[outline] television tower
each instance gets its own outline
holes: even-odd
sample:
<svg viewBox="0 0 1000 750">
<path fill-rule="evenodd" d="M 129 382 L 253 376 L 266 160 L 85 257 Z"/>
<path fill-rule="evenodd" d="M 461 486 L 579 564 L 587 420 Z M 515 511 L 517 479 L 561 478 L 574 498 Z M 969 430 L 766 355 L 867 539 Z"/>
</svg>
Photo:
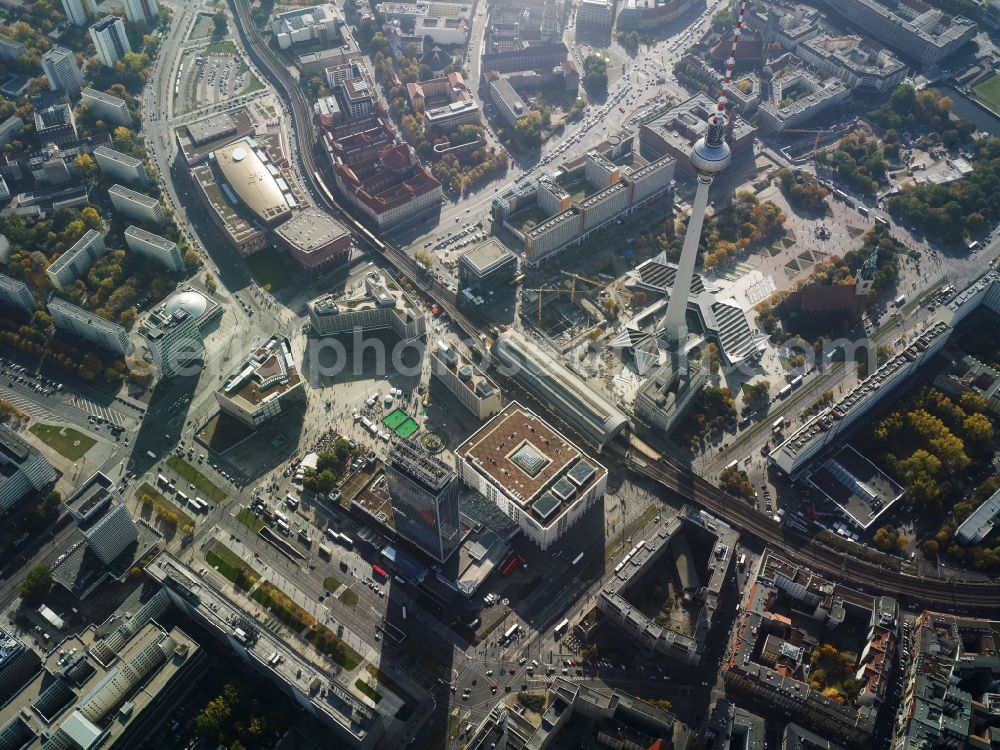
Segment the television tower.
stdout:
<svg viewBox="0 0 1000 750">
<path fill-rule="evenodd" d="M 692 165 L 697 173 L 697 188 L 676 274 L 661 329 L 670 342 L 682 342 L 686 332 L 686 310 L 708 198 L 709 188 L 714 178 L 728 166 L 731 160 L 731 150 L 725 139 L 726 106 L 737 46 L 742 33 L 747 0 L 741 0 L 730 55 L 726 63 L 726 70 L 715 113 L 710 119 L 706 135 L 695 143 L 690 156 Z"/>
</svg>

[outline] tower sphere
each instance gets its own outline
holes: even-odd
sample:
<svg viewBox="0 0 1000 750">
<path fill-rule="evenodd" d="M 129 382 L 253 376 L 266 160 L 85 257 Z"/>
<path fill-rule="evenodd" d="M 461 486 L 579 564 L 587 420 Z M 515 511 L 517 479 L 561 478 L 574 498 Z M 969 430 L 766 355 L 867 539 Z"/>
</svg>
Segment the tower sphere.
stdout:
<svg viewBox="0 0 1000 750">
<path fill-rule="evenodd" d="M 723 171 L 729 164 L 731 160 L 731 151 L 729 145 L 723 140 L 716 144 L 709 143 L 706 138 L 701 138 L 695 143 L 690 157 L 692 165 L 697 172 L 702 175 L 715 175 Z"/>
</svg>

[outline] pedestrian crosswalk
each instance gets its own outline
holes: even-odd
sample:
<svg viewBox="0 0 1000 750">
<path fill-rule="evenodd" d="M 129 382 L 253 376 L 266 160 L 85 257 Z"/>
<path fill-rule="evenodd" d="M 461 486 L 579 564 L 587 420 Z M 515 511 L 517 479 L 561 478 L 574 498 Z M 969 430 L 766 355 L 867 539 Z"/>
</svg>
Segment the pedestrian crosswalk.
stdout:
<svg viewBox="0 0 1000 750">
<path fill-rule="evenodd" d="M 73 394 L 72 399 L 72 404 L 88 414 L 106 419 L 116 426 L 124 427 L 126 424 L 126 419 L 125 415 L 111 408 L 102 405 L 86 397 L 79 394 Z"/>
<path fill-rule="evenodd" d="M 19 410 L 34 418 L 41 419 L 54 419 L 54 414 L 51 410 L 47 409 L 27 396 L 16 391 L 10 390 L 5 393 L 0 392 L 0 398 L 8 401 L 15 405 Z"/>
</svg>

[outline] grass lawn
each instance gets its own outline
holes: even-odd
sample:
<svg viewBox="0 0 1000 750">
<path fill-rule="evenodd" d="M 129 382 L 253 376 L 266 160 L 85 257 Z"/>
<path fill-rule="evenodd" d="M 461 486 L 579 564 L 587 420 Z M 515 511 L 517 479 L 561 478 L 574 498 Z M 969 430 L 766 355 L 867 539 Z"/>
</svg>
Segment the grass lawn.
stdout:
<svg viewBox="0 0 1000 750">
<path fill-rule="evenodd" d="M 242 93 L 244 95 L 255 92 L 264 88 L 263 84 L 255 75 L 251 73 L 248 81 Z"/>
<path fill-rule="evenodd" d="M 29 431 L 47 445 L 71 461 L 77 461 L 96 444 L 96 440 L 72 428 L 38 423 L 29 426 Z"/>
<path fill-rule="evenodd" d="M 171 455 L 166 460 L 167 464 L 182 477 L 195 486 L 199 493 L 216 502 L 221 502 L 226 499 L 227 494 L 187 461 L 179 456 Z"/>
<path fill-rule="evenodd" d="M 1000 113 L 1000 76 L 995 75 L 973 88 L 976 98 L 989 108 L 995 112 Z"/>
<path fill-rule="evenodd" d="M 352 588 L 348 588 L 340 594 L 339 599 L 345 606 L 355 606 L 359 600 L 359 596 Z"/>
<path fill-rule="evenodd" d="M 331 593 L 336 591 L 340 587 L 341 583 L 338 579 L 333 576 L 328 576 L 324 578 L 323 583 L 325 590 Z"/>
<path fill-rule="evenodd" d="M 206 559 L 208 563 L 225 577 L 243 590 L 249 590 L 260 577 L 235 553 L 220 542 L 216 542 L 206 553 Z"/>
<path fill-rule="evenodd" d="M 247 266 L 257 282 L 271 292 L 275 292 L 287 286 L 291 280 L 290 274 L 282 256 L 274 247 L 269 247 L 246 258 L 245 261 Z"/>
<path fill-rule="evenodd" d="M 196 435 L 196 437 L 215 452 L 223 453 L 251 435 L 254 431 L 229 415 L 219 412 L 210 419 Z"/>
<path fill-rule="evenodd" d="M 377 704 L 382 700 L 382 696 L 369 685 L 358 678 L 355 683 L 355 686 L 359 691 L 373 700 Z"/>
<path fill-rule="evenodd" d="M 205 54 L 237 54 L 238 50 L 236 44 L 231 40 L 225 39 L 223 40 L 214 41 L 208 45 L 205 50 Z"/>
<path fill-rule="evenodd" d="M 174 515 L 177 519 L 177 526 L 189 526 L 192 530 L 197 522 L 176 502 L 168 499 L 154 487 L 148 483 L 144 483 L 138 488 L 136 496 L 141 499 L 145 496 L 151 497 L 151 503 L 145 503 L 151 506 L 156 515 L 169 519 Z"/>
<path fill-rule="evenodd" d="M 263 520 L 256 516 L 248 509 L 246 507 L 237 514 L 237 520 L 250 529 L 254 533 L 256 533 L 266 525 Z"/>
<path fill-rule="evenodd" d="M 348 670 L 354 670 L 362 661 L 361 655 L 354 650 L 324 625 L 318 625 L 306 634 L 306 639 L 319 650 L 328 655 L 338 664 Z"/>
</svg>

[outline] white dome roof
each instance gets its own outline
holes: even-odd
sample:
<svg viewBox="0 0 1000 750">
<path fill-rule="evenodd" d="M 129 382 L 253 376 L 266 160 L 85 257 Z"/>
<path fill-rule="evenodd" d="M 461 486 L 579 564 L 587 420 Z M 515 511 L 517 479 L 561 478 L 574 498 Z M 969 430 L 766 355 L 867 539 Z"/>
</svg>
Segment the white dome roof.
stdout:
<svg viewBox="0 0 1000 750">
<path fill-rule="evenodd" d="M 165 311 L 168 316 L 172 316 L 177 311 L 182 310 L 186 312 L 191 316 L 196 319 L 202 315 L 208 307 L 208 303 L 204 296 L 196 291 L 190 290 L 178 294 L 171 298 L 166 304 Z"/>
</svg>

